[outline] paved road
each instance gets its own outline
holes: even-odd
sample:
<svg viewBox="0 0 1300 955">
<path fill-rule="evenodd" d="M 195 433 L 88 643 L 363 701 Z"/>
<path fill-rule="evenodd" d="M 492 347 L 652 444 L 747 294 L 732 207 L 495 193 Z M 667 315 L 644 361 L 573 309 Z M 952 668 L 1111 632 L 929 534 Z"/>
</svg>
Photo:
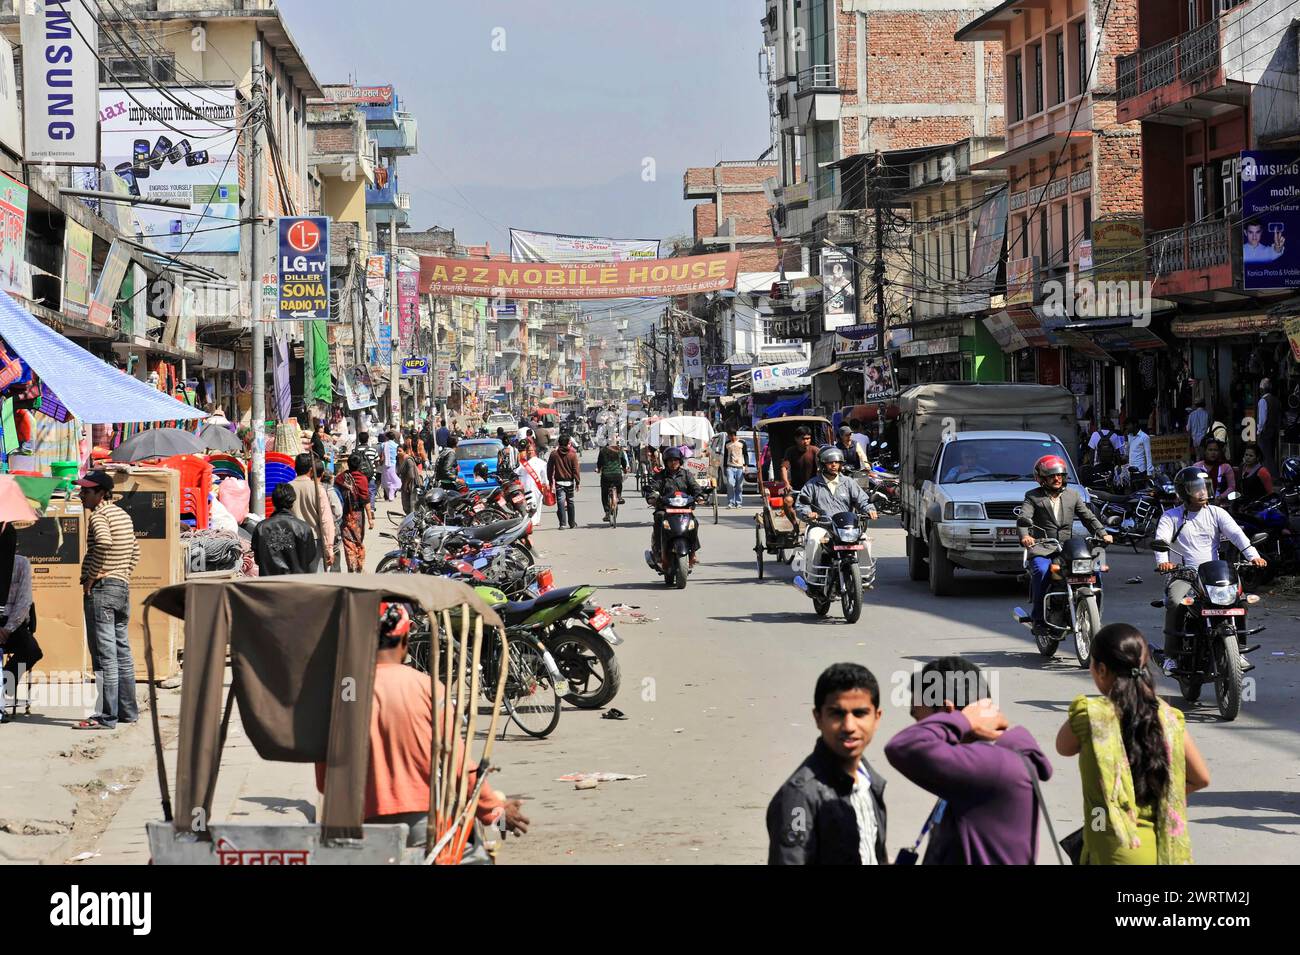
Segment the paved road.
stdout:
<svg viewBox="0 0 1300 955">
<path fill-rule="evenodd" d="M 1029 728 L 1052 757 L 1057 773 L 1045 795 L 1061 835 L 1080 825 L 1081 805 L 1076 761 L 1056 757 L 1051 745 L 1072 697 L 1096 690 L 1066 645 L 1047 663 L 1009 611 L 1025 600 L 1015 579 L 958 574 L 963 596 L 939 599 L 907 578 L 903 533 L 891 518 L 873 532 L 880 575 L 859 624 L 846 625 L 835 608 L 827 620 L 817 620 L 806 597 L 789 585 L 790 569 L 778 565 L 775 579 L 755 580 L 752 497 L 743 511 L 720 511 L 720 525 L 702 524 L 703 560 L 683 592 L 656 585 L 641 557 L 650 530 L 644 503 L 630 494 L 616 530 L 601 524 L 594 475 L 579 495 L 579 530 L 543 530 L 538 538 L 561 583 L 592 582 L 602 605 L 623 601 L 658 619 L 636 626 L 619 623 L 624 687 L 614 705 L 628 713 L 628 722 L 601 720 L 599 714 L 566 709 L 554 735 L 543 742 L 512 736 L 499 748 L 499 788 L 530 799 L 536 828 L 527 838 L 509 841 L 504 862 L 762 862 L 765 858 L 764 810 L 771 794 L 807 753 L 815 737 L 810 714 L 815 677 L 827 664 L 844 659 L 866 664 L 886 689 L 905 684 L 914 666 L 938 655 L 960 654 L 988 668 L 1008 718 Z M 1300 734 L 1295 714 L 1300 673 L 1300 605 L 1266 601 L 1259 616 L 1269 627 L 1254 658 L 1257 698 L 1232 725 L 1220 723 L 1213 705 L 1188 708 L 1188 724 L 1212 767 L 1213 785 L 1192 798 L 1194 850 L 1201 863 L 1293 862 L 1300 850 Z M 906 705 L 885 700 L 885 718 L 867 756 L 888 779 L 889 853 L 912 841 L 934 800 L 899 776 L 883 759 L 882 743 L 909 719 Z M 1148 606 L 1158 591 L 1150 555 L 1113 554 L 1106 618 L 1157 629 L 1159 613 Z M 645 779 L 602 784 L 597 790 L 579 791 L 555 777 L 588 770 L 645 774 Z M 1172 703 L 1178 699 L 1176 685 L 1163 680 L 1161 690 Z M 1042 862 L 1055 861 L 1044 837 Z M 1138 574 L 1143 585 L 1124 583 Z"/>
<path fill-rule="evenodd" d="M 761 863 L 765 858 L 764 810 L 771 794 L 808 752 L 815 736 L 810 714 L 814 678 L 831 661 L 863 662 L 879 677 L 885 693 L 885 718 L 867 756 L 888 779 L 889 854 L 913 840 L 933 800 L 894 773 L 882 757 L 883 742 L 908 720 L 906 702 L 889 699 L 917 665 L 937 655 L 961 654 L 988 668 L 1009 719 L 1030 729 L 1048 752 L 1071 698 L 1094 689 L 1067 646 L 1045 663 L 1009 610 L 1024 599 L 1014 579 L 959 574 L 963 596 L 939 599 L 907 578 L 902 531 L 888 519 L 874 533 L 880 575 L 858 625 L 813 617 L 810 601 L 788 584 L 788 567 L 760 584 L 754 575 L 752 498 L 743 512 L 723 510 L 716 528 L 705 516 L 703 561 L 685 591 L 668 590 L 653 580 L 641 557 L 649 536 L 648 513 L 640 499 L 630 494 L 617 530 L 600 523 L 595 475 L 590 475 L 578 499 L 579 529 L 559 532 L 552 514 L 535 539 L 560 584 L 589 582 L 599 587 L 598 603 L 634 605 L 651 619 L 636 625 L 619 616 L 623 689 L 614 704 L 628 715 L 627 721 L 603 720 L 598 713 L 566 709 L 553 736 L 539 742 L 512 730 L 496 750 L 494 786 L 527 799 L 535 829 L 524 839 L 511 839 L 500 856 L 503 863 Z M 1258 615 L 1267 626 L 1254 674 L 1257 698 L 1232 725 L 1219 722 L 1213 705 L 1188 708 L 1188 723 L 1211 766 L 1212 787 L 1191 797 L 1194 851 L 1200 863 L 1292 863 L 1300 853 L 1300 768 L 1296 709 L 1300 672 L 1300 604 L 1264 601 Z M 316 798 L 310 767 L 261 763 L 235 726 L 214 810 L 246 820 L 311 818 Z M 1159 614 L 1147 605 L 1158 590 L 1149 555 L 1113 554 L 1107 616 L 1155 629 Z M 157 793 L 139 786 L 102 841 L 99 863 L 144 862 L 143 819 L 157 817 Z M 1078 826 L 1082 808 L 1076 762 L 1053 756 L 1057 774 L 1044 790 L 1061 834 Z M 645 775 L 581 792 L 555 777 L 591 770 Z M 372 537 L 368 558 L 372 566 L 382 554 L 382 541 Z M 1166 698 L 1176 703 L 1176 686 L 1163 683 Z M 1055 861 L 1045 838 L 1041 862 Z M 1138 573 L 1143 585 L 1124 583 Z"/>
</svg>

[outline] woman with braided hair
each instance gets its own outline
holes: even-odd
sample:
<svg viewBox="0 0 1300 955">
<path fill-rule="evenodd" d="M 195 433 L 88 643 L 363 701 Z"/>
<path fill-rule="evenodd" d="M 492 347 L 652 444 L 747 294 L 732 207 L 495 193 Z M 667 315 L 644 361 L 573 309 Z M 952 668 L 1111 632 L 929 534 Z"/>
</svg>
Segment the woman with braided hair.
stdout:
<svg viewBox="0 0 1300 955">
<path fill-rule="evenodd" d="M 1061 756 L 1079 756 L 1084 805 L 1081 864 L 1099 865 L 1192 864 L 1187 811 L 1187 794 L 1209 786 L 1209 770 L 1185 727 L 1183 714 L 1160 699 L 1154 688 L 1155 673 L 1147 640 L 1137 628 L 1121 622 L 1104 626 L 1093 638 L 1090 672 L 1101 696 L 1075 698 L 1055 743 Z"/>
</svg>

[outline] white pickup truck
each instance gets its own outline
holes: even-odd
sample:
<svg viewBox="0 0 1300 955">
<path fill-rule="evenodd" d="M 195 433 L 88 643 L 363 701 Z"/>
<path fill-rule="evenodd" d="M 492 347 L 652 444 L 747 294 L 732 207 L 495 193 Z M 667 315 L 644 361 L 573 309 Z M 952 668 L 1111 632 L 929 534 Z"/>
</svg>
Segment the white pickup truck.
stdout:
<svg viewBox="0 0 1300 955">
<path fill-rule="evenodd" d="M 1072 440 L 1076 426 L 1072 396 L 1063 389 L 1039 385 L 951 383 L 914 386 L 900 398 L 900 492 L 910 578 L 926 582 L 935 596 L 952 595 L 956 568 L 997 573 L 1020 573 L 1023 555 L 1015 515 L 1027 491 L 1037 486 L 1032 467 L 1043 455 L 1056 454 L 1071 462 L 1066 440 Z M 1068 481 L 1086 495 L 1072 463 Z"/>
</svg>

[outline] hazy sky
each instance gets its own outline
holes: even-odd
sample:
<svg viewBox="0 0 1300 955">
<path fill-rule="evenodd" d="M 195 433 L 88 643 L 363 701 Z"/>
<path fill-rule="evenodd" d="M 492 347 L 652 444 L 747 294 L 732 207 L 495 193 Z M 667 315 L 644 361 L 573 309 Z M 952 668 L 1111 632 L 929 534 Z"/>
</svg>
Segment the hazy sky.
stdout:
<svg viewBox="0 0 1300 955">
<path fill-rule="evenodd" d="M 508 227 L 619 237 L 658 238 L 691 231 L 690 205 L 681 195 L 683 169 L 727 159 L 754 159 L 770 145 L 766 89 L 759 76 L 762 0 L 461 0 L 393 0 L 280 0 L 282 13 L 320 82 L 391 83 L 419 123 L 420 154 L 398 160 L 399 189 L 412 195 L 411 225 L 454 227 L 459 242 L 508 248 Z M 654 181 L 642 179 L 643 161 L 654 161 Z"/>
</svg>

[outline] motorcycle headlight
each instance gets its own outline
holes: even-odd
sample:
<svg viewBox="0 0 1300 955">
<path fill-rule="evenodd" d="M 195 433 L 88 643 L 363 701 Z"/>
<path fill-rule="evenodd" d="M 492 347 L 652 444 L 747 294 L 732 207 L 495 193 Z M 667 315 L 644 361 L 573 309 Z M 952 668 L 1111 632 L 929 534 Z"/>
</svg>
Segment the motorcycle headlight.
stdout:
<svg viewBox="0 0 1300 955">
<path fill-rule="evenodd" d="M 944 520 L 985 520 L 985 513 L 983 504 L 976 502 L 948 502 L 944 509 Z"/>
<path fill-rule="evenodd" d="M 1238 596 L 1238 588 L 1234 585 L 1214 585 L 1206 587 L 1206 594 L 1208 599 L 1215 605 L 1230 605 L 1236 603 Z"/>
<path fill-rule="evenodd" d="M 856 543 L 860 538 L 862 532 L 860 528 L 854 527 L 842 528 L 837 534 L 844 543 Z"/>
<path fill-rule="evenodd" d="M 1094 564 L 1091 559 L 1081 559 L 1072 561 L 1072 568 L 1071 573 L 1075 575 L 1089 575 L 1093 572 Z"/>
</svg>

